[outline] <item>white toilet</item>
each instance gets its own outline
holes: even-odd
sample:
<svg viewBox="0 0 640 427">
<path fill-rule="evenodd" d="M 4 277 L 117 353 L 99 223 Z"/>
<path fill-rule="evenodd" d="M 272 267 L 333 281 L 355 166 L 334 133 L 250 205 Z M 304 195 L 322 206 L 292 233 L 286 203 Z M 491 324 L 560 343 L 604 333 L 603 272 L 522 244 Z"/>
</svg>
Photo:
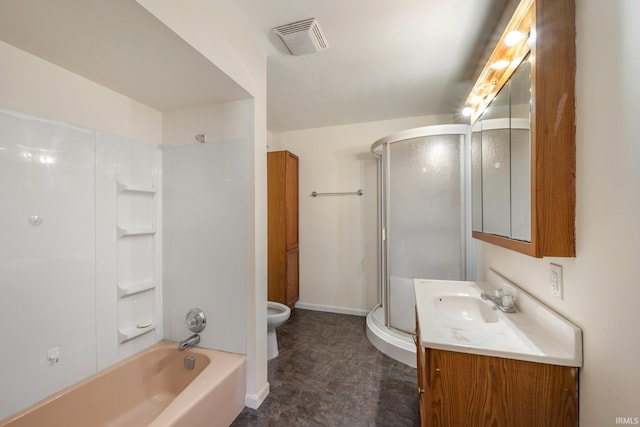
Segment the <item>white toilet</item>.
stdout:
<svg viewBox="0 0 640 427">
<path fill-rule="evenodd" d="M 275 328 L 283 324 L 290 316 L 291 311 L 289 307 L 280 303 L 269 301 L 267 303 L 267 349 L 268 361 L 278 356 L 279 355 Z"/>
</svg>

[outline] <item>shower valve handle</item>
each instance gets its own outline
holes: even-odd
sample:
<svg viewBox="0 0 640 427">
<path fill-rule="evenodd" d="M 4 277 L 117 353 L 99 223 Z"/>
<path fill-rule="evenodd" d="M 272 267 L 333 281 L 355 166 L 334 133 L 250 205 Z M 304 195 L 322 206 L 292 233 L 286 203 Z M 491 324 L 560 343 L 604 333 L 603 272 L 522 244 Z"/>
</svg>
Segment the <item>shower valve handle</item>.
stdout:
<svg viewBox="0 0 640 427">
<path fill-rule="evenodd" d="M 192 308 L 187 314 L 185 320 L 185 326 L 192 332 L 198 333 L 205 329 L 206 325 L 206 315 L 201 309 L 197 308 Z"/>
</svg>

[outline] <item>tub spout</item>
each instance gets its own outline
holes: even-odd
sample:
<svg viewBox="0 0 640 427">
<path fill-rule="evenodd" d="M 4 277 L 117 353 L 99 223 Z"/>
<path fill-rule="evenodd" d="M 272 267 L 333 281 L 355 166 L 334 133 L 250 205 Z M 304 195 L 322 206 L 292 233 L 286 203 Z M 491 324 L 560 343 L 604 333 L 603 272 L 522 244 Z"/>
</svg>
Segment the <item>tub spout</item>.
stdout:
<svg viewBox="0 0 640 427">
<path fill-rule="evenodd" d="M 200 342 L 200 338 L 199 334 L 195 334 L 182 341 L 180 341 L 178 348 L 179 351 L 182 351 L 189 347 L 194 346 Z"/>
</svg>

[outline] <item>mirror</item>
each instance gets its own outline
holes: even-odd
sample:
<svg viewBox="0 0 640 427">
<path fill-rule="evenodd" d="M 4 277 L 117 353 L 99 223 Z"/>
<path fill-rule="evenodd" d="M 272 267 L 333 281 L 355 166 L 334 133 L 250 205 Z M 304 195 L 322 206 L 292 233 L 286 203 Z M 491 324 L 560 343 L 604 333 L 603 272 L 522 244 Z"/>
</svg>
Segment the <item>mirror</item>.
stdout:
<svg viewBox="0 0 640 427">
<path fill-rule="evenodd" d="M 535 257 L 554 256 L 575 256 L 575 180 L 576 158 L 575 129 L 575 2 L 571 0 L 521 0 L 467 98 L 466 105 L 471 112 L 472 237 L 476 239 Z"/>
<path fill-rule="evenodd" d="M 530 63 L 525 59 L 472 127 L 471 153 L 472 157 L 473 231 L 481 232 L 531 242 L 531 230 L 530 131 L 531 104 Z"/>
<path fill-rule="evenodd" d="M 481 164 L 482 160 L 481 140 L 482 132 L 481 134 L 482 125 L 481 121 L 478 121 L 472 125 L 471 134 L 471 185 L 472 207 L 472 232 L 482 232 L 482 168 Z"/>
<path fill-rule="evenodd" d="M 531 118 L 531 66 L 527 57 L 512 76 L 509 83 L 510 95 L 510 121 L 511 185 L 510 200 L 511 214 L 511 238 L 531 242 L 531 134 L 530 130 Z"/>
<path fill-rule="evenodd" d="M 510 148 L 509 125 L 509 87 L 507 83 L 481 117 L 481 124 L 482 128 L 481 137 L 482 199 L 482 231 L 487 233 L 510 237 Z"/>
</svg>

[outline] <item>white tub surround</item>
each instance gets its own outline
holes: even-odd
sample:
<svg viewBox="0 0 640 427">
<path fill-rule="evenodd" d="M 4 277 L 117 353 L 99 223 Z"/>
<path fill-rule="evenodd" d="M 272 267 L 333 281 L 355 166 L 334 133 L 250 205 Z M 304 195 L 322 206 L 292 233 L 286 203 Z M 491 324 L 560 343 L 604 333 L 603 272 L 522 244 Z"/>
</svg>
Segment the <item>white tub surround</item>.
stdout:
<svg viewBox="0 0 640 427">
<path fill-rule="evenodd" d="M 0 317 L 2 341 L 20 344 L 0 352 L 0 377 L 4 378 L 0 391 L 0 419 L 20 410 L 49 395 L 158 342 L 163 336 L 161 303 L 162 275 L 158 265 L 162 236 L 157 232 L 160 191 L 161 155 L 157 147 L 105 132 L 6 109 L 0 109 L 0 198 L 3 202 L 0 218 L 0 234 L 5 244 L 0 252 Z M 24 339 L 24 328 L 14 327 L 15 319 L 23 319 L 25 307 L 29 307 L 30 320 L 35 326 Z"/>
<path fill-rule="evenodd" d="M 582 330 L 497 273 L 491 270 L 487 283 L 414 279 L 414 285 L 416 298 L 417 318 L 421 334 L 419 343 L 422 347 L 565 366 L 582 367 Z M 493 296 L 498 288 L 515 298 L 516 313 L 505 313 L 498 309 L 493 302 L 481 299 L 481 292 Z"/>
</svg>

